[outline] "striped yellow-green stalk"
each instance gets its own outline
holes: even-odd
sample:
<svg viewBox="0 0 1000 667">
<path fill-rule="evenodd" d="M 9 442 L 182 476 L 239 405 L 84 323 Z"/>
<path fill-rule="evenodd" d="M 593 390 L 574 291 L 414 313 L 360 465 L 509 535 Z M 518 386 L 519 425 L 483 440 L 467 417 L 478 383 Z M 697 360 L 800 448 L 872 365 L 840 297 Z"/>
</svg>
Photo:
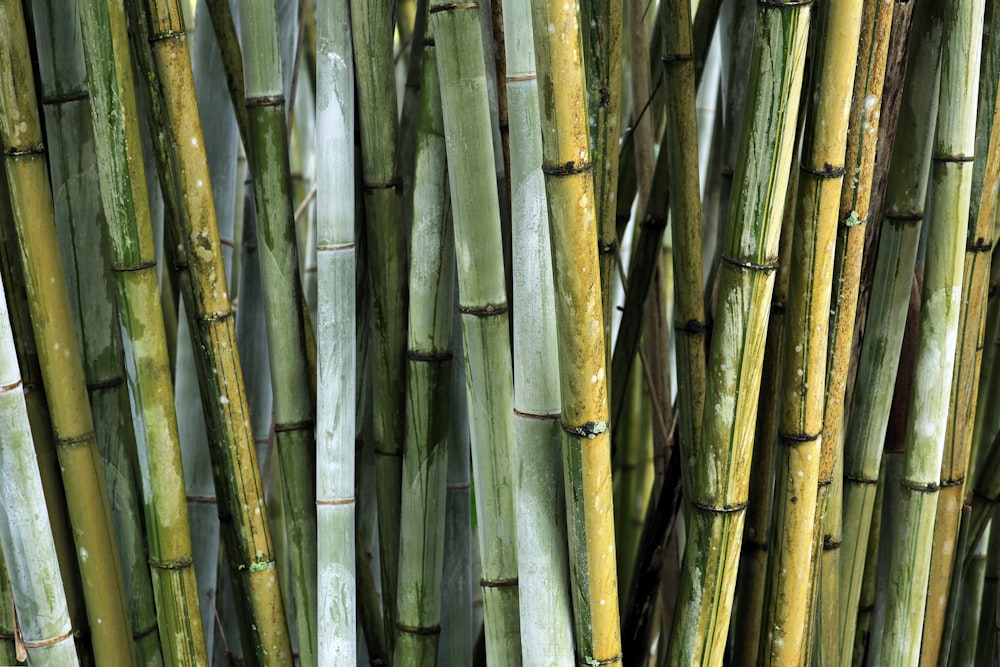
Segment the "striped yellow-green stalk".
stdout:
<svg viewBox="0 0 1000 667">
<path fill-rule="evenodd" d="M 913 26 L 914 43 L 910 47 L 907 65 L 907 79 L 900 108 L 899 125 L 910 129 L 896 137 L 886 189 L 883 219 L 875 273 L 868 305 L 869 312 L 878 314 L 866 329 L 861 348 L 855 385 L 865 390 L 854 392 L 845 433 L 843 519 L 843 540 L 841 560 L 841 623 L 842 647 L 853 647 L 860 592 L 868 547 L 873 508 L 891 401 L 893 384 L 897 371 L 922 220 L 931 152 L 932 124 L 937 103 L 941 17 L 933 11 L 939 5 L 927 3 L 916 7 Z M 841 665 L 850 665 L 852 657 L 850 650 L 842 649 Z"/>
<path fill-rule="evenodd" d="M 510 122 L 510 179 L 513 275 L 514 430 L 516 445 L 518 580 L 522 588 L 533 592 L 520 598 L 521 654 L 524 665 L 552 666 L 573 664 L 574 646 L 568 559 L 565 543 L 566 524 L 561 483 L 562 477 L 559 372 L 552 267 L 542 160 L 542 145 L 530 0 L 507 0 L 504 9 L 508 115 Z"/>
<path fill-rule="evenodd" d="M 756 667 L 765 601 L 769 544 L 769 529 L 774 497 L 774 463 L 777 440 L 780 401 L 778 391 L 763 393 L 758 409 L 752 464 L 748 490 L 748 503 L 737 583 L 734 635 L 731 642 L 734 647 L 734 664 L 749 667 Z M 761 382 L 764 387 L 780 387 L 785 315 L 788 295 L 796 192 L 801 171 L 796 164 L 790 171 L 779 244 L 778 266 L 772 296 Z"/>
<path fill-rule="evenodd" d="M 82 665 L 93 665 L 91 640 L 84 602 L 82 583 L 76 557 L 68 511 L 39 363 L 31 328 L 29 309 L 10 204 L 5 167 L 0 159 L 0 270 L 5 287 L 10 319 L 35 450 L 36 460 L 40 474 L 51 531 L 54 539 L 64 591 L 66 596 L 78 655 Z"/>
<path fill-rule="evenodd" d="M 128 116 L 123 98 L 134 94 L 124 7 L 118 3 L 90 2 L 82 12 L 96 150 L 118 299 L 120 321 L 125 341 L 125 362 L 132 400 L 146 521 L 148 550 L 165 664 L 182 665 L 207 659 L 195 578 L 170 367 L 158 290 L 153 230 L 149 213 L 145 174 L 140 161 L 128 158 L 140 153 L 138 125 L 134 115 Z"/>
<path fill-rule="evenodd" d="M 385 604 L 383 609 L 390 652 L 395 638 L 394 596 L 388 592 L 397 590 L 396 576 L 399 545 L 399 516 L 405 412 L 404 398 L 406 363 L 407 274 L 406 227 L 401 217 L 400 174 L 397 158 L 397 99 L 393 73 L 393 2 L 386 0 L 375 2 L 352 0 L 350 14 L 356 71 L 356 84 L 361 146 L 361 166 L 372 299 L 371 335 L 372 339 L 374 429 L 377 474 L 380 563 Z"/>
<path fill-rule="evenodd" d="M 955 548 L 966 489 L 965 481 L 970 455 L 979 371 L 982 354 L 983 329 L 998 186 L 1000 182 L 1000 107 L 997 103 L 997 69 L 988 67 L 989 63 L 997 63 L 1000 55 L 1000 36 L 991 34 L 984 19 L 983 48 L 976 126 L 975 153 L 979 158 L 974 161 L 964 262 L 955 365 L 951 386 L 951 396 L 940 478 L 940 488 L 934 528 L 934 541 L 921 648 L 921 665 L 936 665 L 940 655 L 947 653 L 947 644 L 942 642 L 945 615 L 955 609 L 956 601 L 948 602 L 948 592 L 952 587 L 952 569 L 959 550 Z M 990 3 L 991 14 L 996 11 L 994 4 Z"/>
<path fill-rule="evenodd" d="M 532 20 L 541 95 L 542 161 L 548 206 L 559 357 L 566 508 L 577 661 L 582 663 L 621 664 L 621 649 L 610 460 L 611 440 L 601 284 L 597 246 L 596 202 L 590 150 L 579 16 L 572 5 L 551 0 L 532 0 Z"/>
<path fill-rule="evenodd" d="M 482 567 L 481 587 L 485 613 L 485 643 L 489 663 L 499 665 L 521 665 L 515 514 L 515 472 L 513 419 L 513 383 L 498 192 L 494 178 L 495 162 L 479 8 L 476 3 L 454 4 L 438 0 L 431 3 L 429 24 L 436 46 L 458 268 L 459 300 L 462 321 L 476 509 Z"/>
<path fill-rule="evenodd" d="M 0 536 L 6 561 L 3 565 L 11 575 L 1 604 L 11 604 L 9 594 L 13 594 L 20 640 L 33 664 L 74 667 L 78 664 L 69 614 L 62 583 L 34 449 L 6 300 L 0 281 L 0 472 L 0 505 L 3 509 Z M 3 657 L 13 664 L 13 655 Z"/>
<path fill-rule="evenodd" d="M 316 482 L 317 486 L 318 598 L 318 665 L 357 664 L 355 516 L 355 482 L 356 306 L 355 183 L 344 175 L 355 173 L 354 124 L 354 81 L 348 1 L 322 2 L 316 12 L 317 45 L 316 150 L 317 167 L 316 248 L 319 317 L 317 332 L 318 365 Z"/>
<path fill-rule="evenodd" d="M 76 3 L 35 2 L 33 10 L 42 97 L 45 113 L 56 224 L 67 274 L 70 300 L 75 312 L 98 443 L 116 531 L 138 660 L 149 665 L 162 663 L 153 592 L 143 535 L 142 503 L 137 481 L 135 441 L 123 360 L 110 246 L 101 198 L 84 61 Z M 151 301 L 159 303 L 159 293 Z"/>
<path fill-rule="evenodd" d="M 64 273 L 59 255 L 45 149 L 40 126 L 32 68 L 21 5 L 13 0 L 0 2 L 0 42 L 4 51 L 0 61 L 0 136 L 34 332 L 45 385 L 60 388 L 49 395 L 49 407 L 75 541 L 94 644 L 95 658 L 99 664 L 132 664 L 136 658 L 129 625 L 124 584 L 89 404 L 83 368 L 74 329 Z"/>
<path fill-rule="evenodd" d="M 293 584 L 299 657 L 304 666 L 316 665 L 317 625 L 316 497 L 314 411 L 306 349 L 304 298 L 296 247 L 286 131 L 281 61 L 278 51 L 278 20 L 274 1 L 240 2 L 241 36 L 247 46 L 243 51 L 246 101 L 250 134 L 249 157 L 254 179 L 254 196 L 274 403 L 274 429 L 281 472 L 285 519 Z M 169 50 L 157 51 L 157 63 L 166 78 L 167 67 L 177 61 L 168 60 Z M 166 21 L 152 35 L 164 35 L 171 29 Z M 175 42 L 183 44 L 180 40 L 157 40 L 153 46 Z"/>
<path fill-rule="evenodd" d="M 912 396 L 907 430 L 900 513 L 895 532 L 882 654 L 889 665 L 915 664 L 919 657 L 939 484 L 949 402 L 941 387 L 951 387 L 955 358 L 967 224 L 959 224 L 968 221 L 975 145 L 975 128 L 984 6 L 983 0 L 956 0 L 946 3 L 941 65 L 941 103 L 937 116 L 931 178 L 933 186 L 921 307 L 921 320 Z"/>
<path fill-rule="evenodd" d="M 846 0 L 822 5 L 815 28 L 819 40 L 813 50 L 815 62 L 801 148 L 785 328 L 775 473 L 775 494 L 768 564 L 767 601 L 758 660 L 763 665 L 804 665 L 811 638 L 808 634 L 812 577 L 821 449 L 832 454 L 835 442 L 822 439 L 826 382 L 827 348 L 835 244 L 847 138 L 848 123 L 862 13 L 862 0 Z"/>
<path fill-rule="evenodd" d="M 197 112 L 181 113 L 196 98 L 190 85 L 189 57 L 178 56 L 171 85 L 160 86 L 153 54 L 145 40 L 132 42 L 152 100 L 147 106 L 152 125 L 163 129 L 162 141 L 157 147 L 156 160 L 169 221 L 167 238 L 195 345 L 196 361 L 213 462 L 212 467 L 227 558 L 235 583 L 235 600 L 240 619 L 242 645 L 247 659 L 266 664 L 285 664 L 292 659 L 261 480 L 236 337 L 210 183 Z M 169 48 L 181 49 L 180 31 L 168 31 L 168 41 L 177 42 L 159 55 L 170 60 Z M 135 114 L 134 98 L 125 95 L 126 115 Z M 134 16 L 133 25 L 148 28 L 144 17 Z"/>
<path fill-rule="evenodd" d="M 425 42 L 414 178 L 408 338 L 407 415 L 400 516 L 401 529 L 397 600 L 397 632 L 393 662 L 398 665 L 436 665 L 441 618 L 441 591 L 444 554 L 446 485 L 448 465 L 449 406 L 452 354 L 451 343 L 454 303 L 454 244 L 448 200 L 446 153 L 434 43 Z"/>
<path fill-rule="evenodd" d="M 826 382 L 827 388 L 822 439 L 825 447 L 821 456 L 818 480 L 817 521 L 817 543 L 813 548 L 819 550 L 819 565 L 813 567 L 811 594 L 819 614 L 816 656 L 837 664 L 841 651 L 851 651 L 850 645 L 841 646 L 840 567 L 843 482 L 842 474 L 843 462 L 844 403 L 851 361 L 865 230 L 868 216 L 893 5 L 893 0 L 867 0 L 863 4 L 857 69 L 855 73 L 845 162 L 846 180 L 842 189 L 834 265 Z"/>
<path fill-rule="evenodd" d="M 778 243 L 796 127 L 810 16 L 809 6 L 797 3 L 769 2 L 758 5 L 750 78 L 740 152 L 718 280 L 718 303 L 709 362 L 701 447 L 695 453 L 690 519 L 679 597 L 667 657 L 669 664 L 720 664 L 729 628 L 747 499 L 754 428 L 757 412 L 765 338 L 777 260 Z"/>
<path fill-rule="evenodd" d="M 706 329 L 702 266 L 701 204 L 698 163 L 698 132 L 696 114 L 692 31 L 690 3 L 685 0 L 670 0 L 662 11 L 663 55 L 666 89 L 667 121 L 663 139 L 667 153 L 672 239 L 674 282 L 677 371 L 677 402 L 682 484 L 685 489 L 693 488 L 691 463 L 694 451 L 699 447 L 705 400 L 705 363 Z M 666 406 L 670 401 L 669 396 L 663 396 L 660 401 Z"/>
</svg>

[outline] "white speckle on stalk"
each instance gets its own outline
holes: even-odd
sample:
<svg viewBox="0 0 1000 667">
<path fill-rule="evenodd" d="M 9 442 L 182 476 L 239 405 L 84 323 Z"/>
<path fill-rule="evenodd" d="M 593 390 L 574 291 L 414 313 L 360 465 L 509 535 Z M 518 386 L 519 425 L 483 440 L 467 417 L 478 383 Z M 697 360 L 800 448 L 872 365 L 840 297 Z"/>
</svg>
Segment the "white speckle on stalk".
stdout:
<svg viewBox="0 0 1000 667">
<path fill-rule="evenodd" d="M 549 34 L 553 34 L 555 32 L 555 28 L 554 24 L 550 23 L 549 25 L 548 23 L 547 29 Z"/>
<path fill-rule="evenodd" d="M 191 145 L 195 147 L 199 146 L 198 145 L 198 142 L 196 137 L 192 137 L 190 140 Z"/>
<path fill-rule="evenodd" d="M 79 552 L 81 562 L 86 563 L 89 557 L 89 553 L 87 549 L 81 547 L 80 550 L 80 554 Z"/>
<path fill-rule="evenodd" d="M 227 396 L 223 395 L 220 395 L 219 400 L 220 404 L 224 405 L 228 405 L 230 402 Z"/>
</svg>

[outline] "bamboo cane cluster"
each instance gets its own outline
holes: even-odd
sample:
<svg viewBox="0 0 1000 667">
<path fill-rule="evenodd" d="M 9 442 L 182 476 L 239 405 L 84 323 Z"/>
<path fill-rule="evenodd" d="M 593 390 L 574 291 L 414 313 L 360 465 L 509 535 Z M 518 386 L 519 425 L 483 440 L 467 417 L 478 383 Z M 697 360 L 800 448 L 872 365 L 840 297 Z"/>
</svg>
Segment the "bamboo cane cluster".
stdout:
<svg viewBox="0 0 1000 667">
<path fill-rule="evenodd" d="M 995 0 L 718 0 L 615 3 L 599 0 L 0 0 L 0 662 L 63 665 L 957 665 L 996 663 L 1000 603 L 1000 378 L 1000 259 L 993 255 L 1000 176 L 1000 12 Z"/>
</svg>

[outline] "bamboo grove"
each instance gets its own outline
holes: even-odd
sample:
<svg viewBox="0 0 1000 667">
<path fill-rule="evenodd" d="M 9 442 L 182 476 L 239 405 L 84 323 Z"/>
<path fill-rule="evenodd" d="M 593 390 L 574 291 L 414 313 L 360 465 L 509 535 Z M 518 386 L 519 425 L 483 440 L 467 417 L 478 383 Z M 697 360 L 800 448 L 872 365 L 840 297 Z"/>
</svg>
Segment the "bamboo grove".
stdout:
<svg viewBox="0 0 1000 667">
<path fill-rule="evenodd" d="M 983 0 L 0 0 L 0 664 L 77 665 L 713 666 L 1000 665 L 1000 484 L 1000 257 L 991 254 L 1000 214 L 1000 2 Z"/>
</svg>

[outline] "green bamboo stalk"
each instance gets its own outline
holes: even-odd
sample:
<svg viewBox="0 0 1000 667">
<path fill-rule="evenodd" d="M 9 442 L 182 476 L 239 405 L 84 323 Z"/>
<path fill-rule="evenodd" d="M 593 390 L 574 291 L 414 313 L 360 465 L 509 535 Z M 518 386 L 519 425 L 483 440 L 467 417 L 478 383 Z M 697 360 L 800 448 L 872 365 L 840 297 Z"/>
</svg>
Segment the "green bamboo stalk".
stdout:
<svg viewBox="0 0 1000 667">
<path fill-rule="evenodd" d="M 84 40 L 91 91 L 91 107 L 102 192 L 107 218 L 122 329 L 126 338 L 126 369 L 135 412 L 136 434 L 146 517 L 148 549 L 165 664 L 178 665 L 207 661 L 193 562 L 176 417 L 161 310 L 156 296 L 158 288 L 152 226 L 149 215 L 145 175 L 140 165 L 129 161 L 129 146 L 133 155 L 140 152 L 138 125 L 126 122 L 128 105 L 122 98 L 134 94 L 125 13 L 122 5 L 92 3 L 83 9 Z"/>
<path fill-rule="evenodd" d="M 907 65 L 907 82 L 900 105 L 899 122 L 902 127 L 913 128 L 895 141 L 884 205 L 885 224 L 881 230 L 876 271 L 867 308 L 879 315 L 866 329 L 861 348 L 855 385 L 864 391 L 854 391 L 845 434 L 842 560 L 841 565 L 841 629 L 843 646 L 853 646 L 860 589 L 869 539 L 872 510 L 892 397 L 890 389 L 897 372 L 918 241 L 923 216 L 932 134 L 930 129 L 937 102 L 937 79 L 941 30 L 940 16 L 931 11 L 931 5 L 918 5 L 913 31 L 918 40 L 910 50 Z M 841 665 L 848 665 L 852 656 L 844 650 Z M 928 86 L 933 86 L 931 98 L 927 100 Z M 868 227 L 872 222 L 874 212 L 868 215 Z"/>
<path fill-rule="evenodd" d="M 677 609 L 667 659 L 676 664 L 717 664 L 722 658 L 728 631 L 747 499 L 753 428 L 756 416 L 764 349 L 763 344 L 773 287 L 778 240 L 794 140 L 809 23 L 809 7 L 795 4 L 759 5 L 739 165 L 734 181 L 735 196 L 731 204 L 718 285 L 719 304 L 710 355 L 702 439 L 693 467 L 692 507 Z"/>
<path fill-rule="evenodd" d="M 853 88 L 845 163 L 848 177 L 842 189 L 833 272 L 834 294 L 831 307 L 826 383 L 827 387 L 822 438 L 830 446 L 821 453 L 819 474 L 817 534 L 815 548 L 819 555 L 819 565 L 813 567 L 812 595 L 819 611 L 816 659 L 822 664 L 824 659 L 836 664 L 842 652 L 852 650 L 851 645 L 841 645 L 841 566 L 843 475 L 843 444 L 848 373 L 852 362 L 854 334 L 866 224 L 870 213 L 870 200 L 893 7 L 891 0 L 869 0 L 863 4 L 858 59 Z"/>
<path fill-rule="evenodd" d="M 871 527 L 871 536 L 868 547 L 859 601 L 859 607 L 856 613 L 857 622 L 855 632 L 851 635 L 855 637 L 853 646 L 842 646 L 842 663 L 847 661 L 846 653 L 851 652 L 850 664 L 865 664 L 864 657 L 870 643 L 871 621 L 875 604 L 876 586 L 876 574 L 880 542 L 879 538 L 883 513 L 882 498 L 886 490 L 885 479 L 885 468 L 888 457 L 883 455 L 880 478 L 873 507 L 873 517 Z"/>
<path fill-rule="evenodd" d="M 34 10 L 40 79 L 47 130 L 53 191 L 61 194 L 53 199 L 55 221 L 67 272 L 70 300 L 75 316 L 94 421 L 124 575 L 132 629 L 139 661 L 144 664 L 162 664 L 153 589 L 143 536 L 142 500 L 139 492 L 135 438 L 123 363 L 118 314 L 115 304 L 115 279 L 110 268 L 113 263 L 101 200 L 86 77 L 76 3 L 54 7 L 48 2 L 35 2 Z M 158 303 L 159 295 L 154 294 L 151 302 Z"/>
<path fill-rule="evenodd" d="M 542 161 L 548 205 L 560 365 L 561 417 L 563 436 L 563 455 L 571 586 L 576 636 L 576 658 L 578 662 L 609 664 L 622 663 L 612 501 L 607 367 L 598 259 L 595 190 L 589 142 L 581 27 L 573 5 L 545 0 L 532 1 L 532 19 L 541 97 Z"/>
<path fill-rule="evenodd" d="M 965 492 L 965 481 L 970 455 L 980 363 L 982 359 L 982 340 L 987 292 L 989 257 L 992 247 L 994 217 L 997 203 L 997 189 L 993 186 L 1000 177 L 1000 107 L 997 103 L 997 78 L 1000 71 L 982 67 L 980 75 L 975 150 L 980 157 L 973 166 L 970 206 L 964 261 L 955 365 L 951 384 L 950 401 L 940 475 L 940 488 L 935 522 L 927 603 L 922 634 L 921 663 L 935 666 L 948 645 L 941 640 L 956 553 L 962 553 L 955 546 L 959 531 Z M 992 36 L 984 19 L 983 46 L 987 60 L 997 61 L 997 56 L 989 53 L 994 50 L 1000 55 L 1000 38 Z"/>
<path fill-rule="evenodd" d="M 975 142 L 976 88 L 978 84 L 984 2 L 957 0 L 946 13 L 942 51 L 941 78 L 942 104 L 938 110 L 932 177 L 934 185 L 922 299 L 922 316 L 907 437 L 900 512 L 894 547 L 882 651 L 889 664 L 913 664 L 919 656 L 945 431 L 949 405 L 939 388 L 950 385 L 954 366 L 964 257 L 964 229 L 952 221 L 968 219 Z"/>
<path fill-rule="evenodd" d="M 11 585 L 7 570 L 7 565 L 2 553 L 0 553 L 0 597 L 3 601 L 3 607 L 0 611 L 0 660 L 10 664 L 18 663 L 17 656 L 18 648 L 15 644 L 16 640 L 15 635 L 17 631 Z M 53 551 L 56 568 L 58 568 L 58 553 Z M 72 624 L 67 607 L 67 621 L 72 629 Z M 73 659 L 77 660 L 75 647 L 72 651 Z M 41 500 L 44 500 L 44 486 L 42 492 Z M 23 382 L 20 389 L 23 397 Z M 62 587 L 61 578 L 57 586 Z M 39 483 L 42 478 L 39 474 Z M 25 415 L 27 410 L 25 405 Z M 55 546 L 53 541 L 53 550 Z"/>
<path fill-rule="evenodd" d="M 11 208 L 5 169 L 0 159 L 0 271 L 5 286 L 7 303 L 22 380 L 26 406 L 31 426 L 36 458 L 45 497 L 45 502 L 59 563 L 59 570 L 67 600 L 78 657 L 83 665 L 93 665 L 90 634 L 84 601 L 83 585 L 77 561 L 67 506 L 39 363 L 31 328 L 28 302 L 17 244 L 15 225 Z"/>
<path fill-rule="evenodd" d="M 972 557 L 967 565 L 960 566 L 956 563 L 952 581 L 961 582 L 953 590 L 951 597 L 952 603 L 949 607 L 947 623 L 943 637 L 943 645 L 949 646 L 949 654 L 941 654 L 941 660 L 953 666 L 974 667 L 981 614 L 984 610 L 983 599 L 987 553 L 988 534 L 984 534 L 977 544 L 973 545 Z M 961 553 L 965 552 L 970 505 L 963 505 L 961 526 L 956 543 L 956 552 Z"/>
<path fill-rule="evenodd" d="M 371 285 L 372 303 L 372 338 L 375 452 L 377 457 L 379 542 L 382 591 L 396 591 L 399 547 L 399 516 L 405 409 L 404 403 L 405 371 L 407 270 L 406 231 L 400 212 L 400 170 L 397 158 L 397 111 L 392 59 L 392 1 L 381 0 L 377 3 L 352 0 L 351 20 L 355 59 L 361 145 L 361 161 L 369 260 Z M 395 608 L 393 596 L 389 594 L 384 605 L 386 632 L 390 653 L 395 637 Z"/>
<path fill-rule="evenodd" d="M 135 650 L 130 634 L 121 565 L 116 547 L 106 489 L 100 466 L 81 358 L 76 340 L 54 222 L 46 155 L 41 131 L 23 13 L 20 3 L 8 0 L 0 4 L 0 42 L 7 53 L 0 59 L 0 138 L 4 154 L 13 215 L 17 230 L 37 349 L 45 383 L 60 390 L 49 395 L 53 428 L 70 514 L 98 664 L 132 664 L 135 660 Z"/>
<path fill-rule="evenodd" d="M 698 145 L 690 3 L 685 0 L 670 0 L 662 13 L 663 55 L 666 89 L 667 120 L 663 140 L 666 149 L 669 179 L 674 281 L 676 306 L 675 345 L 677 361 L 677 403 L 682 485 L 688 489 L 693 488 L 693 471 L 689 464 L 701 441 L 701 421 L 704 415 L 705 391 L 706 325 L 701 258 L 702 234 L 702 217 L 699 175 Z M 660 399 L 668 404 L 669 395 Z"/>
<path fill-rule="evenodd" d="M 765 392 L 759 404 L 755 432 L 755 440 L 748 491 L 748 504 L 737 584 L 735 619 L 737 633 L 733 640 L 735 664 L 750 667 L 756 667 L 762 627 L 760 620 L 764 616 L 769 554 L 769 533 L 774 497 L 774 477 L 780 401 L 779 392 Z M 763 386 L 780 387 L 783 360 L 785 316 L 789 285 L 795 215 L 795 204 L 801 170 L 794 166 L 790 173 L 779 245 L 777 274 L 772 296 L 761 382 Z"/>
<path fill-rule="evenodd" d="M 396 640 L 393 661 L 399 665 L 436 665 L 441 618 L 441 588 L 442 584 L 449 421 L 448 410 L 451 387 L 451 339 L 454 302 L 454 247 L 449 206 L 445 142 L 435 50 L 432 42 L 425 42 L 414 184 L 409 309 L 407 396 L 407 424 L 403 470 Z"/>
<path fill-rule="evenodd" d="M 168 213 L 170 249 L 196 345 L 202 404 L 209 429 L 215 483 L 227 559 L 232 573 L 243 649 L 248 660 L 270 664 L 290 662 L 292 656 L 271 540 L 245 390 L 222 257 L 214 206 L 207 202 L 210 179 L 194 114 L 187 115 L 179 131 L 168 119 L 195 97 L 186 85 L 161 88 L 148 42 L 140 38 L 132 43 L 149 84 L 147 110 L 152 124 L 165 130 L 155 156 L 162 188 L 169 194 L 164 200 Z M 147 27 L 144 17 L 133 16 L 134 26 Z M 181 70 L 189 60 L 186 54 L 176 63 Z M 179 71 L 180 78 L 183 83 L 186 72 Z M 183 188 L 184 198 L 177 194 Z"/>
<path fill-rule="evenodd" d="M 573 622 L 565 534 L 564 499 L 559 482 L 564 476 L 559 450 L 561 441 L 560 416 L 559 359 L 557 349 L 555 304 L 542 158 L 542 139 L 530 0 L 506 0 L 504 15 L 506 42 L 506 85 L 510 130 L 510 178 L 513 280 L 514 404 L 513 420 L 516 445 L 518 584 L 533 593 L 520 597 L 521 657 L 525 665 L 568 665 L 573 663 Z"/>
<path fill-rule="evenodd" d="M 817 19 L 817 42 L 814 47 L 815 67 L 807 106 L 801 152 L 795 227 L 793 234 L 782 369 L 778 440 L 776 456 L 774 512 L 770 542 L 774 547 L 768 560 L 768 584 L 765 620 L 758 657 L 763 665 L 804 665 L 811 637 L 805 630 L 810 627 L 812 575 L 819 514 L 818 495 L 821 458 L 833 461 L 836 442 L 823 439 L 828 337 L 835 243 L 843 178 L 849 115 L 862 17 L 862 0 L 824 4 Z"/>
<path fill-rule="evenodd" d="M 472 517 L 468 407 L 466 392 L 452 389 L 449 398 L 449 445 L 445 531 L 441 618 L 442 629 L 439 641 L 438 666 L 471 664 L 473 659 L 474 625 L 472 607 L 473 582 L 471 577 Z M 461 316 L 456 307 L 453 311 L 453 358 L 464 358 L 461 331 Z M 452 388 L 464 387 L 465 383 L 465 366 L 460 363 L 452 363 Z"/>
<path fill-rule="evenodd" d="M 348 3 L 344 2 L 319 4 L 316 18 L 317 40 L 316 174 L 317 178 L 316 249 L 318 296 L 318 322 L 317 469 L 318 589 L 320 593 L 317 664 L 357 664 L 355 548 L 355 414 L 356 370 L 354 365 L 356 320 L 355 181 L 343 175 L 354 173 L 354 79 Z"/>
<path fill-rule="evenodd" d="M 293 577 L 296 622 L 299 642 L 299 655 L 303 665 L 316 665 L 317 620 L 316 559 L 316 479 L 312 469 L 315 458 L 314 413 L 307 362 L 302 288 L 297 260 L 285 122 L 281 61 L 278 52 L 278 21 L 274 2 L 240 2 L 240 23 L 244 44 L 244 70 L 250 134 L 250 162 L 254 175 L 255 203 L 274 402 L 274 427 L 283 484 L 286 526 Z"/>
<path fill-rule="evenodd" d="M 14 575 L 4 587 L 13 594 L 20 636 L 32 663 L 74 666 L 78 664 L 67 603 L 58 571 L 58 563 L 37 465 L 7 305 L 0 281 L 0 419 L 3 435 L 0 456 L 0 504 L 4 509 L 0 523 L 0 537 L 7 560 L 6 569 Z M 9 593 L 4 595 L 2 603 L 7 607 L 11 599 Z"/>
<path fill-rule="evenodd" d="M 465 352 L 476 510 L 482 562 L 481 590 L 485 607 L 485 644 L 491 664 L 521 665 L 514 493 L 513 383 L 501 234 L 499 199 L 495 181 L 483 174 L 492 174 L 495 166 L 479 9 L 475 3 L 456 5 L 434 0 L 430 6 L 430 27 L 436 44 L 458 265 L 459 297 Z"/>
</svg>

